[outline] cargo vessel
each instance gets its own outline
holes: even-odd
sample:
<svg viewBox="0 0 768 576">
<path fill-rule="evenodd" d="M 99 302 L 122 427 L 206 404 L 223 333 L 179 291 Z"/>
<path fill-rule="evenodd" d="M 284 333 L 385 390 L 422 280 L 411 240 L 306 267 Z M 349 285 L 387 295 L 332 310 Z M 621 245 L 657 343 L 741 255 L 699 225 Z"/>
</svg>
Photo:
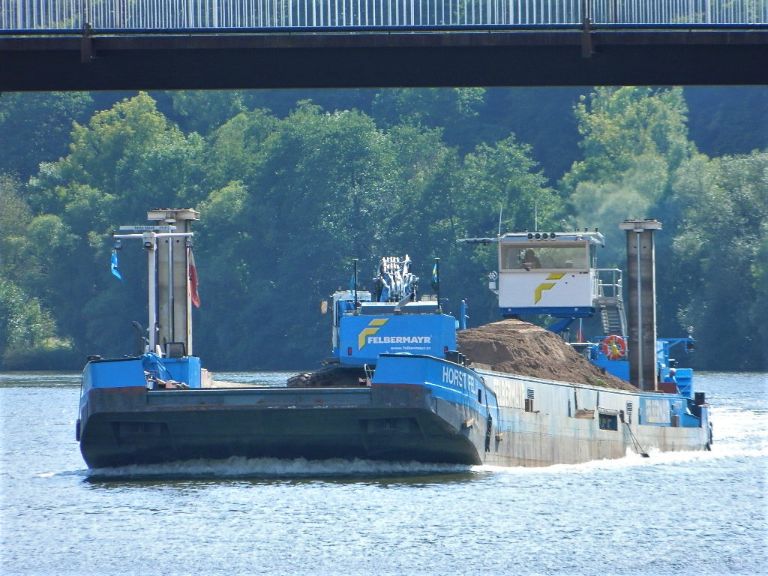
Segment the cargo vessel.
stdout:
<svg viewBox="0 0 768 576">
<path fill-rule="evenodd" d="M 558 381 L 493 370 L 463 355 L 457 347 L 457 330 L 464 328 L 465 312 L 456 317 L 443 311 L 439 294 L 439 260 L 432 265 L 433 297 L 422 297 L 409 258 L 383 258 L 372 290 L 359 290 L 356 270 L 351 288 L 334 294 L 330 302 L 332 357 L 320 371 L 294 376 L 282 387 L 246 386 L 214 382 L 193 353 L 191 308 L 195 295 L 195 274 L 191 262 L 191 225 L 199 216 L 194 210 L 152 210 L 148 217 L 155 225 L 131 228 L 115 235 L 117 242 L 137 241 L 147 251 L 149 327 L 142 355 L 116 359 L 90 358 L 84 369 L 76 435 L 86 464 L 95 468 L 196 459 L 259 458 L 358 459 L 475 465 L 538 466 L 622 457 L 633 451 L 645 455 L 651 450 L 704 450 L 711 445 L 710 413 L 703 394 L 694 392 L 688 372 L 670 371 L 669 346 L 655 342 L 655 315 L 650 317 L 652 336 L 645 334 L 654 303 L 646 301 L 648 266 L 653 264 L 653 224 L 646 221 L 628 222 L 628 249 L 636 238 L 639 293 L 629 300 L 646 319 L 631 320 L 625 344 L 611 342 L 625 354 L 619 357 L 605 342 L 580 343 L 582 353 L 621 372 L 625 362 L 637 388 L 620 389 L 582 382 Z M 532 234 L 482 239 L 499 244 L 499 270 L 494 281 L 502 316 L 551 313 L 565 323 L 599 312 L 607 296 L 593 257 L 600 233 Z M 540 268 L 526 264 L 524 247 L 554 258 Z"/>
</svg>

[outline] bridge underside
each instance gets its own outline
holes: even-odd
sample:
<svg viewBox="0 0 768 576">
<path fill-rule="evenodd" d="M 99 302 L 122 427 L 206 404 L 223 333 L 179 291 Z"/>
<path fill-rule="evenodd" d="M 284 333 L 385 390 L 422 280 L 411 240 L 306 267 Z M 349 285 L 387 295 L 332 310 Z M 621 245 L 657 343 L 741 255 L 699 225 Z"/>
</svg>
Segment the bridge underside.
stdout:
<svg viewBox="0 0 768 576">
<path fill-rule="evenodd" d="M 0 36 L 0 87 L 1 91 L 163 89 L 326 88 L 355 87 L 641 85 L 729 85 L 768 84 L 768 28 L 749 30 L 617 30 L 584 32 L 580 30 L 424 32 L 290 33 L 169 34 L 32 36 Z"/>
</svg>

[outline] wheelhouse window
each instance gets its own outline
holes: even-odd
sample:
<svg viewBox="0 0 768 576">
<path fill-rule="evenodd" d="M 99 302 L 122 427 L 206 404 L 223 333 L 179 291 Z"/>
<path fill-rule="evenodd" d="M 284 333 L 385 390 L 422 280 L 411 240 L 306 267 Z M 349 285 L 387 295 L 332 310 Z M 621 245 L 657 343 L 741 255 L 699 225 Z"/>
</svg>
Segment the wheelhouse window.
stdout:
<svg viewBox="0 0 768 576">
<path fill-rule="evenodd" d="M 526 243 L 522 244 L 501 245 L 501 269 L 505 271 L 524 271 L 536 269 L 589 269 L 589 249 L 587 245 L 582 243 L 574 244 L 560 244 L 556 245 L 550 244 Z"/>
<path fill-rule="evenodd" d="M 618 431 L 618 418 L 616 414 L 611 414 L 599 413 L 599 428 L 602 430 L 609 430 Z"/>
</svg>

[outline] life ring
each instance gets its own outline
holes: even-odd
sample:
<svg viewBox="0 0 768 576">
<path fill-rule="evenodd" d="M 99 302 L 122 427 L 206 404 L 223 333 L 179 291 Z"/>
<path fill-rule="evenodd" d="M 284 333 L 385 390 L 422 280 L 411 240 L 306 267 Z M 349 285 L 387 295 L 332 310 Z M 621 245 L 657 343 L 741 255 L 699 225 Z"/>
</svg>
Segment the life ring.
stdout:
<svg viewBox="0 0 768 576">
<path fill-rule="evenodd" d="M 600 349 L 607 358 L 611 360 L 616 360 L 625 356 L 626 352 L 626 341 L 621 336 L 615 335 L 608 335 L 601 343 Z"/>
</svg>

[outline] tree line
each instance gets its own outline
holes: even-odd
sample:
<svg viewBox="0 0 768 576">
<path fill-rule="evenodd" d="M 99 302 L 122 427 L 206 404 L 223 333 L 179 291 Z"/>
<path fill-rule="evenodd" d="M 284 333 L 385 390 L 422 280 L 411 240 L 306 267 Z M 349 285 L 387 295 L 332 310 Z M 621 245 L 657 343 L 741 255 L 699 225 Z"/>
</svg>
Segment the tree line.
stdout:
<svg viewBox="0 0 768 576">
<path fill-rule="evenodd" d="M 624 241 L 617 224 L 626 218 L 658 217 L 665 227 L 658 236 L 657 277 L 660 335 L 685 336 L 690 326 L 698 342 L 698 354 L 684 360 L 704 369 L 768 370 L 768 133 L 762 93 L 747 92 L 747 109 L 720 113 L 740 127 L 692 122 L 688 101 L 707 101 L 701 93 L 672 89 L 624 87 L 587 90 L 498 90 L 468 89 L 327 91 L 311 95 L 289 92 L 185 92 L 120 95 L 100 94 L 13 94 L 0 96 L 0 207 L 0 366 L 6 369 L 78 368 L 86 354 L 118 356 L 136 351 L 132 320 L 146 321 L 144 255 L 127 245 L 120 253 L 123 283 L 109 274 L 110 234 L 119 224 L 142 224 L 150 207 L 193 207 L 202 212 L 194 245 L 203 307 L 195 311 L 195 351 L 213 369 L 300 369 L 313 367 L 330 352 L 330 320 L 319 313 L 319 303 L 337 288 L 346 288 L 355 257 L 365 286 L 382 255 L 410 255 L 427 291 L 433 258 L 441 257 L 441 293 L 454 313 L 461 298 L 470 302 L 470 325 L 497 319 L 495 296 L 487 290 L 486 273 L 496 268 L 494 247 L 458 244 L 458 238 L 494 236 L 501 231 L 534 229 L 600 228 L 609 240 L 600 255 L 601 266 L 624 266 Z M 703 136 L 697 142 L 690 136 L 695 124 L 697 134 L 717 133 L 719 144 Z"/>
</svg>

